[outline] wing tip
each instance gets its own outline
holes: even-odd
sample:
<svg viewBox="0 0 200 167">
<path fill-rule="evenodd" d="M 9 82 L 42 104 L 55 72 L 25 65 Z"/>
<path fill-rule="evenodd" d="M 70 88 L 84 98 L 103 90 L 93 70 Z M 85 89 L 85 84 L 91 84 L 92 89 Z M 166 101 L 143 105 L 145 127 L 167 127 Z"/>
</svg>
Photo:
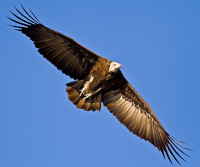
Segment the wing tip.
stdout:
<svg viewBox="0 0 200 167">
<path fill-rule="evenodd" d="M 18 13 L 19 14 L 22 16 L 20 17 L 15 14 L 10 10 L 8 9 L 13 16 L 17 18 L 15 19 L 13 19 L 7 16 L 6 17 L 10 20 L 18 24 L 23 25 L 23 27 L 18 27 L 19 29 L 17 30 L 22 30 L 23 28 L 27 28 L 28 26 L 40 24 L 41 25 L 43 25 L 37 18 L 30 9 L 29 7 L 29 9 L 31 13 L 30 15 L 25 9 L 21 3 L 20 4 L 21 6 L 25 13 L 26 14 L 23 14 L 18 10 L 16 6 L 13 5 L 15 9 Z M 16 26 L 10 25 L 14 27 Z M 32 13 L 32 17 L 31 15 Z"/>
<path fill-rule="evenodd" d="M 168 144 L 165 146 L 164 151 L 168 158 L 171 164 L 173 165 L 172 161 L 168 153 L 169 150 L 169 152 L 178 164 L 182 166 L 181 164 L 175 155 L 176 155 L 185 162 L 188 163 L 178 152 L 178 151 L 185 155 L 186 156 L 191 158 L 193 157 L 191 157 L 180 149 L 183 148 L 190 151 L 194 151 L 180 144 L 179 142 L 183 143 L 185 143 L 177 139 L 172 136 L 168 135 L 169 139 Z M 164 159 L 165 157 L 163 151 L 164 150 L 161 150 L 163 154 Z M 182 148 L 179 148 L 180 147 Z"/>
</svg>

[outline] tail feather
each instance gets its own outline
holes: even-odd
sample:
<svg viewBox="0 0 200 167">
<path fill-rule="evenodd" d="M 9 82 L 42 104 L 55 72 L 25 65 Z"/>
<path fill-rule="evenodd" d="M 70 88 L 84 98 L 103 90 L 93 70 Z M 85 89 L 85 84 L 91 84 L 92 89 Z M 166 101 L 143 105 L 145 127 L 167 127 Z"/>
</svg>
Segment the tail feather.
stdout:
<svg viewBox="0 0 200 167">
<path fill-rule="evenodd" d="M 86 100 L 83 99 L 79 100 L 79 101 L 77 105 L 77 108 L 83 109 L 83 108 L 85 101 Z"/>
<path fill-rule="evenodd" d="M 99 111 L 100 111 L 101 107 L 102 94 L 100 94 L 96 96 L 94 101 L 92 101 L 92 104 L 95 109 Z"/>
<path fill-rule="evenodd" d="M 84 98 L 80 96 L 80 90 L 82 89 L 84 82 L 84 80 L 80 80 L 72 82 L 71 82 L 65 85 L 69 86 L 66 89 L 67 94 L 69 95 L 68 98 L 73 104 L 77 106 L 77 108 L 83 109 L 87 111 L 93 110 L 92 111 L 98 110 L 99 112 L 101 108 L 102 94 L 100 93 L 91 97 L 87 99 L 82 99 Z"/>
<path fill-rule="evenodd" d="M 75 104 L 76 104 L 76 103 L 80 98 L 79 94 L 77 93 L 79 92 L 75 92 L 75 93 L 70 96 L 70 94 L 68 98 L 68 99 Z"/>
<path fill-rule="evenodd" d="M 84 110 L 89 111 L 90 110 L 91 102 L 90 103 L 89 101 L 85 103 L 84 106 Z"/>
<path fill-rule="evenodd" d="M 76 92 L 76 90 L 74 88 L 70 87 L 69 86 L 66 90 L 68 95 L 71 96 L 75 94 Z"/>
</svg>

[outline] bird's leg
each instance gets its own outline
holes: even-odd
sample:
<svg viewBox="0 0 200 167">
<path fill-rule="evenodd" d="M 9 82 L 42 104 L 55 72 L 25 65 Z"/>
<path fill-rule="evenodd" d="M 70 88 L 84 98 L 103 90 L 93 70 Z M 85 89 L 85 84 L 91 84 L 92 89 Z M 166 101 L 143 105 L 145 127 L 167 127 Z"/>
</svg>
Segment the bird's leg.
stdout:
<svg viewBox="0 0 200 167">
<path fill-rule="evenodd" d="M 85 83 L 83 87 L 80 91 L 81 91 L 80 96 L 82 95 L 82 94 L 87 96 L 87 94 L 85 92 L 86 88 L 88 88 L 89 84 L 92 82 L 94 77 L 91 76 L 90 80 Z"/>
<path fill-rule="evenodd" d="M 92 96 L 93 95 L 94 95 L 99 92 L 102 88 L 101 87 L 99 88 L 94 92 L 92 92 L 84 95 L 86 96 L 83 98 L 84 100 Z"/>
<path fill-rule="evenodd" d="M 84 100 L 92 96 L 92 93 L 88 94 L 87 93 L 83 99 L 84 99 Z"/>
<path fill-rule="evenodd" d="M 102 88 L 102 87 L 98 88 L 94 93 L 95 94 L 99 92 Z"/>
<path fill-rule="evenodd" d="M 83 92 L 85 91 L 85 87 L 83 87 L 80 91 L 80 97 L 82 94 L 86 94 Z"/>
</svg>

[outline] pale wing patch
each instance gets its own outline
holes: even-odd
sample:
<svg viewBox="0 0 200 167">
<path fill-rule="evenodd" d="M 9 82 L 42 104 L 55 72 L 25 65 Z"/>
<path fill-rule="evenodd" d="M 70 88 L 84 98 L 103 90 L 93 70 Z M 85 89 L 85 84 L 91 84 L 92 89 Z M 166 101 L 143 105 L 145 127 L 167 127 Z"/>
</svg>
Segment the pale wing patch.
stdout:
<svg viewBox="0 0 200 167">
<path fill-rule="evenodd" d="M 175 160 L 179 163 L 174 154 L 172 150 L 182 159 L 184 159 L 176 152 L 175 148 L 182 152 L 184 154 L 177 146 L 177 144 L 181 146 L 176 139 L 169 135 L 160 124 L 157 123 L 158 120 L 155 120 L 153 116 L 149 113 L 148 114 L 148 110 L 142 109 L 139 105 L 134 103 L 131 98 L 130 100 L 122 94 L 119 90 L 112 90 L 103 94 L 103 103 L 112 114 L 125 126 L 126 126 L 129 131 L 138 136 L 142 139 L 149 141 L 151 143 L 160 150 L 165 158 L 164 152 L 165 153 L 170 161 L 171 162 L 168 151 L 173 156 Z"/>
</svg>

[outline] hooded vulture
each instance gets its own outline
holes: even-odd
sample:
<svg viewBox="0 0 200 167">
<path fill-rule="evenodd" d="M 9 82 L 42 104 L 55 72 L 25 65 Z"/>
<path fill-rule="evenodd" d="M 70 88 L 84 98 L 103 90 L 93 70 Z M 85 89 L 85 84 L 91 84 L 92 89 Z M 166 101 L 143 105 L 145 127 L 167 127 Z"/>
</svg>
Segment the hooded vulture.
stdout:
<svg viewBox="0 0 200 167">
<path fill-rule="evenodd" d="M 20 31 L 31 39 L 40 54 L 65 74 L 76 80 L 66 84 L 67 86 L 66 90 L 69 100 L 78 108 L 88 111 L 92 110 L 93 111 L 97 110 L 100 111 L 102 102 L 107 108 L 129 131 L 143 139 L 148 141 L 156 147 L 162 152 L 163 157 L 167 156 L 170 162 L 172 163 L 169 154 L 179 163 L 175 155 L 178 155 L 181 159 L 185 161 L 178 152 L 178 151 L 187 156 L 179 147 L 187 149 L 187 148 L 181 145 L 179 140 L 170 135 L 164 128 L 148 104 L 136 91 L 130 84 L 123 75 L 119 68 L 123 66 L 117 62 L 113 62 L 94 53 L 88 49 L 81 45 L 71 38 L 44 26 L 35 16 L 31 10 L 29 14 L 21 4 L 24 14 L 19 11 L 15 6 L 15 8 L 21 17 L 11 12 L 18 20 L 18 21 L 8 17 L 12 21 L 20 25 L 9 25 L 16 28 L 16 30 Z"/>
</svg>

